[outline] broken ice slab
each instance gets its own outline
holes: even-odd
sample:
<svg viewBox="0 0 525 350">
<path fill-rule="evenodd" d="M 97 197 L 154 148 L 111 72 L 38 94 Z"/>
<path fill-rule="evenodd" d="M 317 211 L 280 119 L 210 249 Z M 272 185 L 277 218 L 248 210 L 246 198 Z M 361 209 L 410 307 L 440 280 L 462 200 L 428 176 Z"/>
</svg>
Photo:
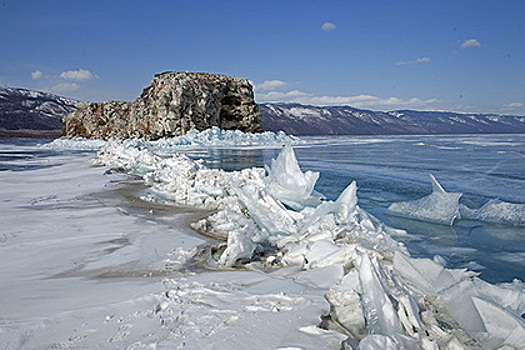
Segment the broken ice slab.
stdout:
<svg viewBox="0 0 525 350">
<path fill-rule="evenodd" d="M 367 321 L 371 334 L 377 334 L 389 336 L 396 334 L 403 334 L 402 327 L 396 312 L 388 296 L 382 286 L 378 275 L 367 254 L 363 254 L 359 270 L 359 277 L 363 294 L 363 304 Z"/>
<path fill-rule="evenodd" d="M 386 213 L 391 215 L 405 217 L 417 220 L 449 225 L 453 225 L 454 221 L 460 217 L 459 207 L 459 203 L 462 193 L 446 192 L 433 175 L 430 174 L 432 185 L 432 193 L 429 195 L 416 200 L 392 203 L 389 207 Z"/>
<path fill-rule="evenodd" d="M 320 173 L 309 171 L 303 173 L 300 168 L 293 149 L 290 145 L 286 145 L 276 159 L 272 159 L 270 167 L 267 167 L 268 175 L 266 182 L 267 190 L 269 194 L 294 210 L 301 210 L 308 206 L 317 206 L 321 196 L 313 190 Z"/>
<path fill-rule="evenodd" d="M 394 256 L 394 270 L 405 278 L 416 289 L 426 295 L 435 295 L 455 284 L 460 280 L 469 276 L 468 274 L 463 273 L 463 270 L 452 270 L 446 269 L 441 265 L 429 259 L 413 259 L 400 252 L 396 252 Z M 454 271 L 460 271 L 459 273 Z"/>
</svg>

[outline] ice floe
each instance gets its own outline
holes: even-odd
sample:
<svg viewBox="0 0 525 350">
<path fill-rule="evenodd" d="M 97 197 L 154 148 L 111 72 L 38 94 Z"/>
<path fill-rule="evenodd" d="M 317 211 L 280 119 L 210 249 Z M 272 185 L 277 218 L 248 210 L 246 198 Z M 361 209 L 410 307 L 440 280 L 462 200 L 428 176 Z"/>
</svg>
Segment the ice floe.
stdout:
<svg viewBox="0 0 525 350">
<path fill-rule="evenodd" d="M 460 210 L 462 218 L 495 223 L 508 224 L 518 226 L 525 226 L 525 204 L 519 203 L 511 203 L 502 201 L 498 199 L 491 199 L 480 208 L 473 210 L 464 205 L 460 205 Z"/>
<path fill-rule="evenodd" d="M 393 215 L 410 218 L 418 220 L 450 225 L 460 216 L 459 203 L 462 193 L 458 193 L 446 192 L 441 185 L 431 173 L 430 175 L 432 186 L 432 194 L 419 199 L 411 201 L 392 203 L 389 207 L 387 213 Z"/>
<path fill-rule="evenodd" d="M 472 209 L 465 205 L 459 203 L 463 193 L 458 193 L 446 192 L 441 185 L 431 173 L 432 193 L 419 199 L 409 201 L 392 203 L 385 212 L 390 215 L 397 216 L 423 221 L 448 225 L 453 225 L 458 219 L 465 219 L 493 223 L 520 226 L 525 226 L 525 204 L 521 203 L 511 203 L 495 199 L 490 200 L 478 209 Z"/>
</svg>

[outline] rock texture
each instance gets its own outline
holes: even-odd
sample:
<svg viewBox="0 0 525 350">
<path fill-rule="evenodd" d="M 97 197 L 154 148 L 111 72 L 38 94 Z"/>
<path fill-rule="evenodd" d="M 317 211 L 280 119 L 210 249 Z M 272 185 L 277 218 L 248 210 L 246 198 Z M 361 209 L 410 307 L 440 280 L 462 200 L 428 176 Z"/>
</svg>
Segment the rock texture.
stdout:
<svg viewBox="0 0 525 350">
<path fill-rule="evenodd" d="M 247 79 L 223 75 L 200 73 L 167 72 L 156 75 L 150 86 L 144 89 L 140 97 L 132 102 L 112 101 L 101 103 L 86 103 L 77 105 L 77 110 L 64 118 L 64 137 L 69 138 L 81 137 L 101 139 L 118 138 L 141 138 L 153 140 L 163 137 L 181 136 L 191 129 L 203 130 L 216 126 L 225 130 L 237 129 L 246 132 L 262 132 L 262 124 L 260 111 L 254 100 L 252 87 Z"/>
</svg>

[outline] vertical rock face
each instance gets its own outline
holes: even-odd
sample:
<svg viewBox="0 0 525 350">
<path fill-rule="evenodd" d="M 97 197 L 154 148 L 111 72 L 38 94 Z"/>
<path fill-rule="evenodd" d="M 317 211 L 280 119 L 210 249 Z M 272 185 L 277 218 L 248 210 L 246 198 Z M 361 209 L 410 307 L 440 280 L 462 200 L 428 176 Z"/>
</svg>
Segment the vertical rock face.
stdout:
<svg viewBox="0 0 525 350">
<path fill-rule="evenodd" d="M 247 79 L 214 74 L 198 73 L 167 72 L 156 75 L 150 86 L 144 89 L 140 97 L 132 102 L 110 101 L 102 103 L 85 103 L 77 105 L 77 110 L 64 118 L 64 137 L 69 138 L 81 137 L 101 139 L 118 138 L 141 138 L 153 140 L 163 137 L 181 136 L 191 129 L 204 130 L 215 125 L 226 130 L 236 129 L 246 132 L 262 132 L 262 124 L 260 111 L 254 100 L 252 87 Z"/>
</svg>

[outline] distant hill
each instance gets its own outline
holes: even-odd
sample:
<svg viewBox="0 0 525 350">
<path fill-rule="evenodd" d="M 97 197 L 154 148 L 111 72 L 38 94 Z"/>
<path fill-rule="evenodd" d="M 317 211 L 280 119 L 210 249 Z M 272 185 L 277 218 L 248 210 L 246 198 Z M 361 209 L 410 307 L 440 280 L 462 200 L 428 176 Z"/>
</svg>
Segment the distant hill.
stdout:
<svg viewBox="0 0 525 350">
<path fill-rule="evenodd" d="M 415 134 L 465 134 L 488 133 L 525 133 L 525 116 L 519 116 L 488 114 L 475 114 L 448 112 L 435 112 L 404 110 L 387 112 L 380 112 L 358 109 L 347 106 L 329 106 L 325 107 L 286 103 L 259 103 L 263 121 L 263 128 L 267 131 L 277 131 L 282 130 L 289 134 L 298 135 L 392 135 Z M 0 137 L 59 137 L 63 128 L 63 117 L 76 109 L 75 105 L 78 101 L 47 93 L 15 88 L 0 88 Z"/>
<path fill-rule="evenodd" d="M 287 133 L 297 135 L 392 135 L 415 134 L 461 134 L 494 133 L 525 133 L 525 116 L 518 116 L 487 114 L 474 114 L 450 112 L 435 112 L 404 110 L 387 112 L 380 112 L 358 109 L 346 106 L 330 106 L 324 107 L 285 103 L 268 103 L 259 105 L 262 114 L 264 130 L 273 131 L 283 130 Z"/>
<path fill-rule="evenodd" d="M 59 135 L 63 127 L 62 119 L 67 114 L 75 110 L 75 105 L 78 101 L 47 93 L 16 88 L 0 88 L 0 136 L 5 137 L 12 135 L 12 137 L 36 137 L 40 134 L 44 135 Z M 34 130 L 47 131 L 42 133 L 35 133 Z"/>
</svg>

